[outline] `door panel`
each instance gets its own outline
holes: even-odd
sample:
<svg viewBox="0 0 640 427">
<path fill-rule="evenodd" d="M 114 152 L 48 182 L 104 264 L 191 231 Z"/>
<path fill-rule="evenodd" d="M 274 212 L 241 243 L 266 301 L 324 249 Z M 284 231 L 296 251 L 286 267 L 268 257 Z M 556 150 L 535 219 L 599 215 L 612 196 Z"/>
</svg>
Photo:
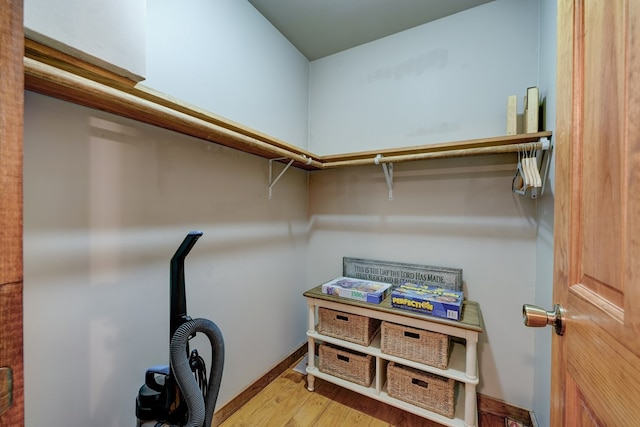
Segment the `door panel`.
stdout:
<svg viewBox="0 0 640 427">
<path fill-rule="evenodd" d="M 577 49 L 583 49 L 584 68 L 582 153 L 576 153 L 581 157 L 582 179 L 581 185 L 583 194 L 581 209 L 582 234 L 581 238 L 582 268 L 580 282 L 604 295 L 610 300 L 621 303 L 621 272 L 617 263 L 601 262 L 604 257 L 621 258 L 622 251 L 621 238 L 622 194 L 621 169 L 623 165 L 622 154 L 624 114 L 624 37 L 625 29 L 617 15 L 622 16 L 621 1 L 586 1 L 584 5 L 584 22 L 588 29 L 584 34 L 583 43 L 578 42 Z M 588 230 L 600 230 L 593 234 Z M 599 140 L 607 143 L 598 144 Z"/>
<path fill-rule="evenodd" d="M 560 0 L 558 4 L 558 40 L 556 190 L 554 299 L 566 308 L 567 322 L 565 336 L 553 338 L 552 373 L 552 422 L 554 426 L 636 426 L 640 417 L 640 341 L 639 337 L 640 269 L 640 197 L 635 191 L 640 181 L 640 128 L 636 122 L 640 109 L 638 36 L 639 22 L 638 0 Z"/>
<path fill-rule="evenodd" d="M 603 424 L 611 426 L 636 425 L 640 415 L 636 398 L 640 395 L 640 365 L 637 365 L 637 355 L 624 347 L 604 329 L 591 320 L 574 316 L 566 334 L 568 391 L 572 391 L 569 386 L 574 386 L 578 399 L 568 402 L 567 407 L 569 414 L 576 412 L 583 413 L 585 408 L 589 408 L 593 418 L 602 420 Z M 589 313 L 593 306 L 579 297 L 569 297 L 570 309 L 573 313 Z M 582 425 L 569 423 L 563 425 Z"/>
</svg>

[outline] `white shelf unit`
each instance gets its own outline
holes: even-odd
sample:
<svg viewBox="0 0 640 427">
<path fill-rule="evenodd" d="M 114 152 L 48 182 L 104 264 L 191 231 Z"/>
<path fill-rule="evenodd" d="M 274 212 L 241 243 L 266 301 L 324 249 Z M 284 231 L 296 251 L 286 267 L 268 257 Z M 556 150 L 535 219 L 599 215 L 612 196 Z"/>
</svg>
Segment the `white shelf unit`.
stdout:
<svg viewBox="0 0 640 427">
<path fill-rule="evenodd" d="M 339 298 L 322 294 L 319 287 L 304 293 L 308 307 L 308 352 L 307 385 L 309 390 L 313 392 L 315 378 L 319 378 L 439 423 L 446 426 L 459 427 L 473 427 L 477 425 L 477 404 L 476 387 L 479 381 L 477 355 L 478 334 L 482 332 L 482 317 L 477 303 L 467 301 L 463 310 L 462 320 L 458 322 L 392 308 L 389 303 L 388 299 L 377 305 Z M 464 339 L 464 343 L 454 341 L 447 369 L 442 369 L 383 353 L 380 349 L 380 333 L 375 337 L 368 347 L 317 333 L 317 307 L 322 307 L 445 334 L 450 336 Z M 454 419 L 446 417 L 389 396 L 386 391 L 386 370 L 388 362 L 393 362 L 452 379 L 460 383 L 455 408 Z M 317 367 L 315 351 L 316 343 L 330 343 L 344 348 L 373 356 L 375 360 L 375 377 L 370 387 L 364 387 L 319 371 Z"/>
</svg>

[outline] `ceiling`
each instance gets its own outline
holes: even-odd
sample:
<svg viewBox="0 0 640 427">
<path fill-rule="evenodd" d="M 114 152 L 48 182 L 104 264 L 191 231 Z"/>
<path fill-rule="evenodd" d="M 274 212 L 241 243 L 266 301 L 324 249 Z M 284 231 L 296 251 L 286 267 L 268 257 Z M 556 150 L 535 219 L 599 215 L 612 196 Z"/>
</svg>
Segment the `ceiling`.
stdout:
<svg viewBox="0 0 640 427">
<path fill-rule="evenodd" d="M 268 20 L 301 52 L 311 61 L 420 25 L 466 10 L 494 0 L 247 0 Z"/>
</svg>

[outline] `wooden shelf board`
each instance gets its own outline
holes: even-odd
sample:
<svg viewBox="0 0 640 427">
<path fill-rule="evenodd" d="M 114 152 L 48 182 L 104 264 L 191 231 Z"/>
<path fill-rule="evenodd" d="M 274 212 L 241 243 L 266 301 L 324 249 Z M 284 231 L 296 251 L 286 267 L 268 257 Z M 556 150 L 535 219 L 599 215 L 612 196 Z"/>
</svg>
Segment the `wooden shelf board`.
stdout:
<svg viewBox="0 0 640 427">
<path fill-rule="evenodd" d="M 386 157 L 448 151 L 476 148 L 496 147 L 500 146 L 518 144 L 538 141 L 540 138 L 551 137 L 552 132 L 545 131 L 536 133 L 511 135 L 447 142 L 416 146 L 393 148 L 379 150 L 356 152 L 322 156 L 321 158 L 324 163 L 368 159 L 372 159 L 379 155 Z"/>
<path fill-rule="evenodd" d="M 444 157 L 457 157 L 467 155 L 459 150 L 487 148 L 538 141 L 541 137 L 551 137 L 551 132 L 542 132 L 405 147 L 321 156 L 312 153 L 260 132 L 164 94 L 109 71 L 32 40 L 25 38 L 25 89 L 88 107 L 104 111 L 222 145 L 244 152 L 270 159 L 282 157 L 294 160 L 293 166 L 305 170 L 319 170 L 338 167 L 370 164 L 378 154 L 385 157 L 406 156 L 401 161 L 419 160 L 410 157 L 439 152 Z"/>
</svg>

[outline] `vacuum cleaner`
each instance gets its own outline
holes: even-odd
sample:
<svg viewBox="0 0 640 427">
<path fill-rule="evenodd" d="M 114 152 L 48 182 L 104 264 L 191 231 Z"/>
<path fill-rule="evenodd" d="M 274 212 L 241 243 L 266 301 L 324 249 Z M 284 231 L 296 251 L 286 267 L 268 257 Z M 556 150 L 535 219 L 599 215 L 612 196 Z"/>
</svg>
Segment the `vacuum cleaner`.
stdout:
<svg viewBox="0 0 640 427">
<path fill-rule="evenodd" d="M 224 343 L 222 333 L 215 323 L 207 319 L 192 319 L 187 315 L 184 273 L 184 260 L 198 239 L 204 234 L 200 231 L 191 231 L 187 235 L 171 259 L 170 268 L 170 364 L 154 366 L 147 369 L 145 375 L 145 382 L 139 390 L 136 402 L 137 427 L 161 427 L 165 426 L 210 427 L 222 377 L 224 361 Z M 206 334 L 210 343 L 212 362 L 208 378 L 204 361 L 195 349 L 189 352 L 189 342 L 198 332 Z"/>
</svg>

